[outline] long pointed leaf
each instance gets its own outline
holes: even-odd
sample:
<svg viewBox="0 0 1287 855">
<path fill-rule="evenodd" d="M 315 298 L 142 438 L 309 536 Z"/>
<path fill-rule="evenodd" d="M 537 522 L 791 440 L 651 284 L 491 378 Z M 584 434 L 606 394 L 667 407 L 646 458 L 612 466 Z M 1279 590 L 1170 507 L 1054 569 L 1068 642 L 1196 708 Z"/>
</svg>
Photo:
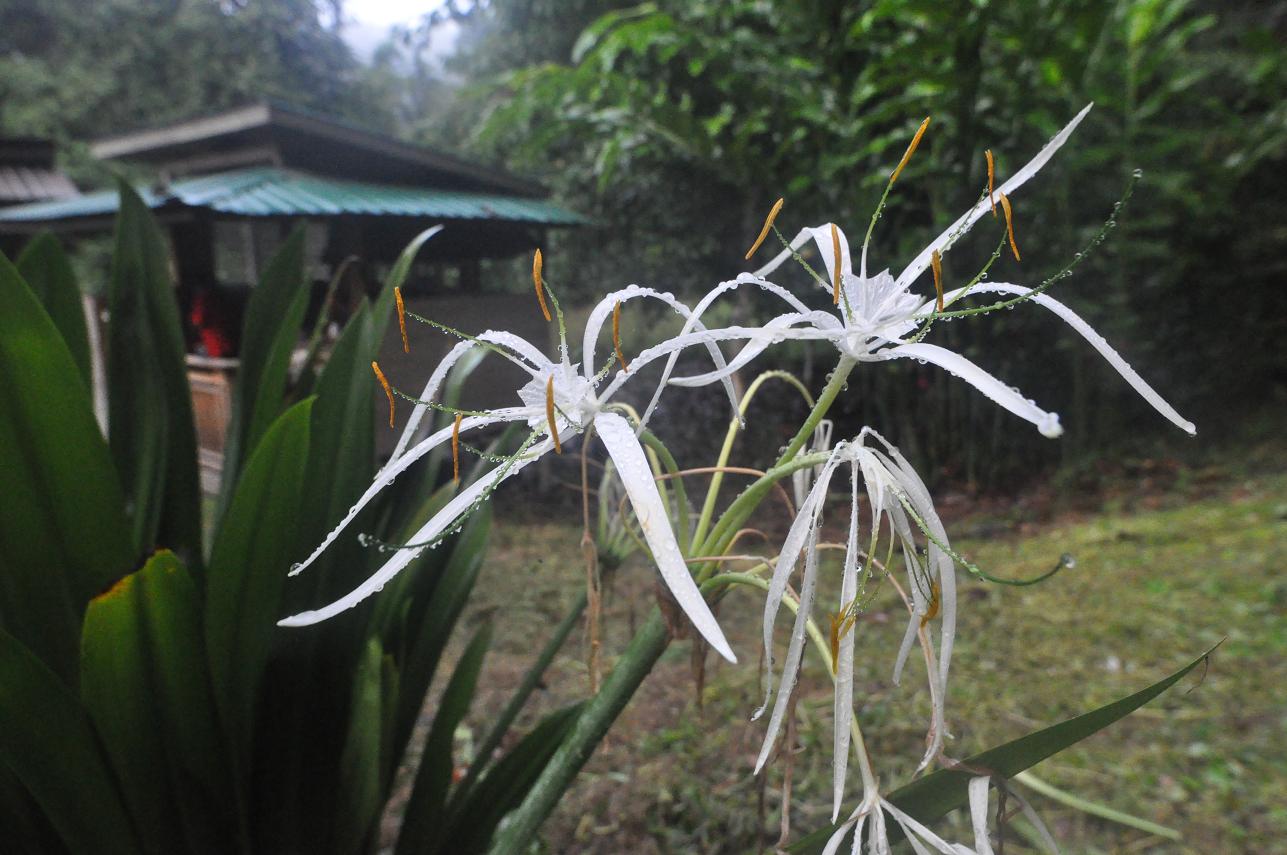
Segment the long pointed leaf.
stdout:
<svg viewBox="0 0 1287 855">
<path fill-rule="evenodd" d="M 201 566 L 200 494 L 191 399 L 184 360 L 184 345 L 179 313 L 168 272 L 166 244 L 152 214 L 127 183 L 121 182 L 110 298 L 109 351 L 109 442 L 132 510 L 135 544 L 144 553 L 158 546 L 174 549 L 190 568 Z"/>
<path fill-rule="evenodd" d="M 78 671 L 78 640 L 85 607 L 89 600 L 130 569 L 135 561 L 121 487 L 107 446 L 94 419 L 89 393 L 55 324 L 13 266 L 0 255 L 0 480 L 5 494 L 0 504 L 0 623 L 72 686 Z"/>
<path fill-rule="evenodd" d="M 492 628 L 491 623 L 485 623 L 475 633 L 457 665 L 441 699 L 425 744 L 395 851 L 396 855 L 416 855 L 434 848 L 442 832 L 448 791 L 452 780 L 454 732 L 467 713 L 472 702 L 483 660 L 491 640 Z"/>
<path fill-rule="evenodd" d="M 248 768 L 259 690 L 280 613 L 286 571 L 296 551 L 298 522 L 309 443 L 309 430 L 313 398 L 293 406 L 271 426 L 250 457 L 213 546 L 206 578 L 205 637 L 214 694 L 243 770 Z"/>
<path fill-rule="evenodd" d="M 81 292 L 63 247 L 52 234 L 44 233 L 30 241 L 17 258 L 16 265 L 20 273 L 41 301 L 60 333 L 88 389 L 91 385 L 91 357 Z"/>
<path fill-rule="evenodd" d="M 243 457 L 251 454 L 264 433 L 285 407 L 284 398 L 292 353 L 299 338 L 308 297 L 304 274 L 304 225 L 297 226 L 264 271 L 247 307 L 240 351 L 240 363 L 233 397 L 232 410 L 225 448 L 221 502 L 226 507 L 239 474 Z"/>
<path fill-rule="evenodd" d="M 70 852 L 91 852 L 106 855 L 138 855 L 139 848 L 135 830 L 122 800 L 119 787 L 102 751 L 87 713 L 64 683 L 29 650 L 10 634 L 0 629 L 0 762 L 11 770 L 35 800 Z"/>
<path fill-rule="evenodd" d="M 924 823 L 929 823 L 952 810 L 966 806 L 968 802 L 967 787 L 971 779 L 982 772 L 1010 778 L 1116 722 L 1156 697 L 1207 659 L 1213 651 L 1213 647 L 1185 666 L 1155 683 L 1131 695 L 1060 723 L 1031 733 L 968 758 L 961 763 L 962 769 L 942 769 L 908 784 L 890 794 L 889 800 L 907 813 Z M 834 826 L 811 834 L 790 847 L 792 853 L 819 853 L 835 830 Z"/>
<path fill-rule="evenodd" d="M 210 689 L 203 642 L 198 590 L 187 572 L 171 552 L 159 552 L 138 572 L 131 574 L 91 603 L 86 615 L 82 643 L 81 697 L 102 737 L 149 852 L 223 853 L 236 851 L 239 828 L 236 795 Z"/>
<path fill-rule="evenodd" d="M 386 703 L 391 700 L 386 692 L 388 679 L 396 677 L 386 665 L 392 658 L 385 655 L 379 641 L 370 639 L 356 672 L 348 733 L 342 755 L 338 785 L 342 789 L 344 810 L 337 819 L 333 851 L 340 855 L 355 855 L 365 851 L 374 832 L 384 800 L 383 749 L 387 734 Z"/>
<path fill-rule="evenodd" d="M 505 816 L 522 802 L 573 726 L 584 705 L 579 703 L 554 712 L 545 718 L 507 754 L 492 767 L 460 806 L 438 838 L 444 844 L 435 851 L 445 853 L 481 853 L 486 850 L 496 829 Z"/>
</svg>

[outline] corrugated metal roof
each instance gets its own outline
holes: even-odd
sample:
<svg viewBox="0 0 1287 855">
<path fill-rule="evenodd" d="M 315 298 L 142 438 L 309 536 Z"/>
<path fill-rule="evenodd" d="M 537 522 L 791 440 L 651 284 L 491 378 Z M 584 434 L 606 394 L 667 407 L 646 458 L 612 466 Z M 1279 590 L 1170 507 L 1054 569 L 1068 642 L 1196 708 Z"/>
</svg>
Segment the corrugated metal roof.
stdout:
<svg viewBox="0 0 1287 855">
<path fill-rule="evenodd" d="M 233 216 L 312 216 L 347 215 L 397 216 L 467 220 L 504 220 L 546 225 L 575 225 L 587 222 L 583 217 L 542 199 L 462 192 L 421 187 L 391 186 L 327 178 L 274 167 L 258 167 L 178 180 L 161 191 L 139 190 L 148 207 L 198 207 Z M 115 214 L 118 201 L 115 191 L 104 191 L 70 199 L 20 206 L 0 211 L 0 222 L 39 222 L 64 220 Z"/>
<path fill-rule="evenodd" d="M 41 200 L 60 199 L 76 196 L 78 191 L 75 185 L 63 174 L 55 170 L 36 166 L 18 165 L 0 166 L 0 202 L 31 202 Z"/>
</svg>

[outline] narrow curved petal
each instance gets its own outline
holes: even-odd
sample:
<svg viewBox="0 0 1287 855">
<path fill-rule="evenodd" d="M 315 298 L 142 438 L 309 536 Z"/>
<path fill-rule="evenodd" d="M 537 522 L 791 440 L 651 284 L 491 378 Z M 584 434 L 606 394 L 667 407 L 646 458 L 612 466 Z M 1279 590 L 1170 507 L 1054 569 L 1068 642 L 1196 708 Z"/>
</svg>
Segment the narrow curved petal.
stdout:
<svg viewBox="0 0 1287 855">
<path fill-rule="evenodd" d="M 944 231 L 919 253 L 897 278 L 897 285 L 906 287 L 928 269 L 934 251 L 945 252 L 980 219 L 991 211 L 991 202 L 985 197 Z M 1065 143 L 1093 106 L 1088 104 L 1022 168 L 995 190 L 998 199 L 1001 194 L 1009 195 L 1034 176 Z"/>
<path fill-rule="evenodd" d="M 1185 419 L 1149 385 L 1093 327 L 1062 302 L 1043 293 L 1030 297 L 1031 301 L 1046 308 L 1067 323 L 1098 351 L 1105 359 L 1150 405 L 1171 422 L 1191 435 L 1196 435 L 1196 427 L 1192 422 Z M 1031 288 L 1005 283 L 975 285 L 970 293 L 1001 293 L 1019 295 L 1031 294 Z"/>
<path fill-rule="evenodd" d="M 643 450 L 633 430 L 624 418 L 614 413 L 601 412 L 595 417 L 594 425 L 615 466 L 628 495 L 640 527 L 663 579 L 679 605 L 701 635 L 718 653 L 731 662 L 738 661 L 692 576 L 677 543 L 665 508 Z"/>
<path fill-rule="evenodd" d="M 852 831 L 854 837 L 855 853 L 860 842 L 866 821 L 872 810 L 872 803 L 863 801 L 854 811 L 846 821 L 832 834 L 823 850 L 822 855 L 834 855 Z"/>
<path fill-rule="evenodd" d="M 723 282 L 706 294 L 692 309 L 692 313 L 676 338 L 682 338 L 692 333 L 696 327 L 700 326 L 700 318 L 704 313 L 720 296 L 746 284 L 754 284 L 762 289 L 779 297 L 795 310 L 808 313 L 809 309 L 788 291 L 773 283 L 743 273 L 734 279 Z M 682 348 L 669 352 L 669 358 L 664 368 L 658 385 L 641 419 L 641 426 L 645 426 L 649 421 L 668 382 L 678 360 Z M 737 402 L 734 395 L 732 400 L 733 412 L 738 412 Z M 637 357 L 632 363 L 632 367 L 642 367 Z"/>
<path fill-rule="evenodd" d="M 946 855 L 955 855 L 962 850 L 956 846 L 949 843 L 936 834 L 923 824 L 887 800 L 881 798 L 881 807 L 890 814 L 901 827 L 909 840 L 918 839 L 933 846 L 935 850 Z"/>
<path fill-rule="evenodd" d="M 854 626 L 838 641 L 835 689 L 833 703 L 833 822 L 838 818 L 843 798 L 848 766 L 851 734 L 850 729 L 853 713 L 854 654 L 857 631 Z M 859 532 L 858 468 L 850 466 L 851 489 L 850 522 L 843 567 L 839 609 L 853 608 L 857 593 L 858 536 Z"/>
<path fill-rule="evenodd" d="M 289 572 L 291 576 L 298 575 L 318 558 L 356 517 L 384 488 L 388 486 L 404 471 L 435 448 L 449 440 L 454 432 L 453 427 L 446 427 L 423 440 L 401 455 L 390 460 L 343 518 L 305 560 L 293 566 Z M 485 417 L 473 416 L 462 419 L 460 431 L 464 432 L 500 422 L 524 419 L 527 411 L 522 408 L 512 408 Z"/>
<path fill-rule="evenodd" d="M 453 525 L 502 481 L 515 475 L 528 465 L 553 448 L 553 442 L 546 440 L 536 446 L 529 455 L 517 458 L 510 463 L 501 465 L 464 489 L 426 522 L 412 537 L 411 543 L 431 541 Z M 297 627 L 318 623 L 357 605 L 363 600 L 380 590 L 428 547 L 402 548 L 374 574 L 350 593 L 323 608 L 303 612 L 278 621 L 278 626 Z"/>
<path fill-rule="evenodd" d="M 460 341 L 450 350 L 433 371 L 420 396 L 420 401 L 432 401 L 453 366 L 469 351 L 490 344 L 513 352 L 504 354 L 514 364 L 535 376 L 549 364 L 549 360 L 533 346 L 521 338 L 510 333 L 488 330 L 472 340 Z M 391 460 L 398 458 L 412 441 L 428 408 L 426 404 L 416 404 L 391 456 Z"/>
<path fill-rule="evenodd" d="M 819 528 L 816 522 L 809 527 L 809 534 L 805 549 L 805 566 L 798 608 L 789 642 L 777 696 L 754 772 L 759 773 L 767 761 L 782 725 L 801 666 L 806 633 L 816 589 L 818 556 L 817 543 Z"/>
<path fill-rule="evenodd" d="M 772 640 L 777 614 L 780 609 L 789 578 L 814 526 L 832 474 L 837 464 L 837 454 L 833 453 L 818 473 L 817 479 L 806 499 L 801 505 L 785 539 L 767 590 L 762 628 L 764 650 L 763 654 L 765 691 L 765 701 L 752 715 L 752 720 L 758 719 L 767 708 L 773 692 L 772 680 L 773 652 Z"/>
<path fill-rule="evenodd" d="M 883 358 L 909 357 L 936 364 L 969 383 L 993 401 L 1014 414 L 1036 425 L 1043 436 L 1054 438 L 1061 435 L 1062 431 L 1057 414 L 1044 411 L 1034 403 L 966 358 L 939 346 L 925 343 L 903 344 L 882 352 Z"/>
<path fill-rule="evenodd" d="M 994 855 L 990 842 L 987 817 L 988 809 L 989 778 L 985 776 L 973 777 L 968 785 L 968 793 L 972 825 L 975 841 L 975 850 L 978 855 Z"/>
<path fill-rule="evenodd" d="M 812 339 L 829 337 L 818 326 L 818 315 L 834 321 L 832 316 L 819 312 L 811 312 L 807 314 L 791 313 L 778 316 L 763 326 L 762 334 L 745 345 L 735 358 L 722 368 L 703 374 L 669 378 L 670 385 L 690 387 L 699 387 L 728 377 L 748 364 L 780 339 Z M 792 326 L 801 323 L 812 323 L 815 325 L 797 329 Z"/>
<path fill-rule="evenodd" d="M 685 319 L 684 332 L 695 330 L 702 331 L 706 329 L 697 316 L 690 308 L 671 294 L 643 286 L 631 285 L 626 288 L 610 293 L 599 302 L 591 312 L 586 322 L 582 356 L 584 373 L 588 380 L 594 376 L 594 354 L 598 338 L 604 324 L 618 303 L 638 298 L 651 298 L 666 304 Z M 725 359 L 718 346 L 711 341 L 706 347 L 718 372 L 725 367 Z M 724 386 L 732 408 L 736 411 L 738 404 L 736 392 L 730 380 L 725 380 Z M 663 381 L 654 397 L 659 396 Z M 640 420 L 646 426 L 647 418 Z"/>
</svg>

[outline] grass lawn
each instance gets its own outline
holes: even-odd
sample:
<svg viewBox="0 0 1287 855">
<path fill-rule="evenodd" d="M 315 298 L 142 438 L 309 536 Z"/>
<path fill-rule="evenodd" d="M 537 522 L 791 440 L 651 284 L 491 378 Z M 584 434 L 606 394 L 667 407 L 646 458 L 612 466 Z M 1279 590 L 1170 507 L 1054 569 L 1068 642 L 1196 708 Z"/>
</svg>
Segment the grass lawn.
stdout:
<svg viewBox="0 0 1287 855">
<path fill-rule="evenodd" d="M 1287 476 L 1278 465 L 1236 475 L 1186 474 L 1163 491 L 1127 488 L 1097 499 L 1095 510 L 1062 511 L 1039 523 L 1023 503 L 1006 505 L 1005 514 L 957 511 L 947 525 L 957 547 L 995 575 L 1032 576 L 1071 552 L 1077 565 L 1034 588 L 1000 587 L 962 578 L 959 632 L 949 695 L 950 754 L 959 758 L 1127 694 L 1156 680 L 1223 638 L 1204 675 L 1191 676 L 1147 708 L 1034 770 L 1043 780 L 1078 795 L 1172 827 L 1184 834 L 1180 844 L 1088 816 L 1028 792 L 1065 852 L 1271 853 L 1287 842 L 1287 575 Z M 781 817 L 782 762 L 757 779 L 750 774 L 765 724 L 748 720 L 760 700 L 757 641 L 763 595 L 741 588 L 724 600 L 719 616 L 742 662 L 734 667 L 710 657 L 699 709 L 687 640 L 673 644 L 543 832 L 549 852 L 754 852 L 773 847 Z M 498 631 L 469 724 L 477 735 L 583 585 L 575 516 L 566 520 L 499 526 L 466 623 L 491 615 Z M 906 781 L 922 751 L 929 702 L 917 656 L 899 688 L 891 685 L 890 670 L 904 624 L 896 594 L 887 585 L 857 626 L 860 661 L 855 681 L 856 706 L 878 772 L 889 790 Z M 831 685 L 818 660 L 809 658 L 800 703 L 790 816 L 793 840 L 826 823 L 830 810 Z M 604 612 L 605 667 L 654 600 L 654 575 L 637 556 L 621 569 Z M 574 635 L 530 704 L 521 724 L 587 693 L 584 639 Z M 967 817 L 940 822 L 938 830 L 968 841 Z M 1033 851 L 1011 833 L 1006 852 Z M 851 770 L 850 804 L 857 798 L 856 770 Z"/>
</svg>

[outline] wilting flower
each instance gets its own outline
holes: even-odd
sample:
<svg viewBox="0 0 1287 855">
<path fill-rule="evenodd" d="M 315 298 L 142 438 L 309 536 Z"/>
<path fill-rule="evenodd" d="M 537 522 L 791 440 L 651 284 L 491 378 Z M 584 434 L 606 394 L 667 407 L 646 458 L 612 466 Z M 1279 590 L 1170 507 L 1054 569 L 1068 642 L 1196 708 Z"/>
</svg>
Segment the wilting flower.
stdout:
<svg viewBox="0 0 1287 855">
<path fill-rule="evenodd" d="M 436 543 L 504 481 L 573 437 L 593 429 L 601 439 L 620 476 L 645 539 L 667 587 L 702 636 L 726 659 L 737 660 L 687 567 L 635 429 L 624 417 L 606 408 L 612 396 L 639 366 L 677 349 L 663 345 L 640 354 L 631 364 L 631 371 L 621 370 L 606 384 L 607 370 L 594 371 L 595 344 L 609 314 L 618 315 L 620 303 L 640 297 L 662 301 L 688 320 L 692 312 L 671 295 L 635 285 L 609 295 L 594 308 L 586 325 L 582 366 L 570 362 L 565 333 L 560 329 L 559 359 L 551 360 L 526 340 L 506 332 L 489 331 L 458 343 L 433 372 L 390 460 L 355 505 L 306 560 L 292 568 L 291 575 L 301 572 L 328 548 L 364 507 L 411 465 L 447 441 L 455 443 L 460 434 L 495 424 L 526 424 L 533 430 L 522 450 L 459 492 L 414 534 L 409 545 L 402 548 L 356 589 L 329 605 L 282 619 L 282 626 L 302 626 L 324 621 L 379 591 L 425 549 Z M 452 366 L 471 350 L 481 347 L 500 354 L 531 377 L 516 393 L 522 405 L 465 415 L 453 425 L 414 442 L 421 420 Z M 713 343 L 688 341 L 706 345 L 717 366 L 723 367 L 723 358 Z"/>
<path fill-rule="evenodd" d="M 823 855 L 834 855 L 849 835 L 853 834 L 852 853 L 859 853 L 863 832 L 867 831 L 867 852 L 871 855 L 889 855 L 891 849 L 885 814 L 889 815 L 898 825 L 914 851 L 920 855 L 927 855 L 931 850 L 948 855 L 995 855 L 988 834 L 987 820 L 989 777 L 979 776 L 971 779 L 968 790 L 975 847 L 946 841 L 917 820 L 878 793 L 874 778 L 868 782 L 863 800 L 846 821 L 833 834 L 823 851 Z M 1025 813 L 1035 816 L 1024 801 Z M 1045 829 L 1038 819 L 1038 828 Z"/>
<path fill-rule="evenodd" d="M 909 289 L 931 267 L 937 268 L 944 253 L 1000 200 L 1010 221 L 1008 196 L 1036 174 L 1069 137 L 1091 108 L 1087 106 L 1019 171 L 984 197 L 925 247 L 896 278 L 887 269 L 868 277 L 866 263 L 867 241 L 862 246 L 857 274 L 853 270 L 849 245 L 843 231 L 833 223 L 802 230 L 781 253 L 753 274 L 744 274 L 717 289 L 694 307 L 694 318 L 701 316 L 715 295 L 744 284 L 758 284 L 787 301 L 792 310 L 757 328 L 741 328 L 748 343 L 725 368 L 694 376 L 669 379 L 674 385 L 701 386 L 739 370 L 775 342 L 789 339 L 830 341 L 845 358 L 859 363 L 909 358 L 938 365 L 969 383 L 1008 411 L 1035 424 L 1044 436 L 1057 437 L 1063 432 L 1057 417 L 960 354 L 921 340 L 928 323 L 951 302 L 973 293 L 1007 293 L 1029 299 L 1053 311 L 1090 342 L 1146 400 L 1173 423 L 1192 434 L 1196 429 L 1159 396 L 1098 333 L 1067 307 L 1052 298 L 1017 285 L 977 284 L 928 300 Z M 816 283 L 835 299 L 835 313 L 812 310 L 765 279 L 812 239 L 825 266 L 826 280 Z"/>
<path fill-rule="evenodd" d="M 804 641 L 817 587 L 818 540 L 823 508 L 833 475 L 842 464 L 850 465 L 850 514 L 838 608 L 832 619 L 831 652 L 835 662 L 833 769 L 834 814 L 838 815 L 843 796 L 851 742 L 852 701 L 855 646 L 854 622 L 866 599 L 872 595 L 867 583 L 879 583 L 873 572 L 872 556 L 883 526 L 888 523 L 891 548 L 896 541 L 902 547 L 911 602 L 909 622 L 894 664 L 894 682 L 898 680 L 913 643 L 919 636 L 925 646 L 933 718 L 922 768 L 939 755 L 945 734 L 944 697 L 956 627 L 956 594 L 953 552 L 924 483 L 894 446 L 874 431 L 865 427 L 853 440 L 839 443 L 831 452 L 801 504 L 778 557 L 768 589 L 763 622 L 766 700 L 753 717 L 758 718 L 767 708 L 772 692 L 772 649 L 774 625 L 790 578 L 803 552 L 804 562 L 797 612 L 768 729 L 757 761 L 756 772 L 764 766 L 780 731 L 799 672 Z M 859 492 L 860 477 L 870 505 L 870 529 L 865 550 L 860 547 Z M 941 620 L 939 653 L 921 630 L 937 616 Z M 916 547 L 921 535 L 926 541 L 924 555 Z"/>
</svg>

